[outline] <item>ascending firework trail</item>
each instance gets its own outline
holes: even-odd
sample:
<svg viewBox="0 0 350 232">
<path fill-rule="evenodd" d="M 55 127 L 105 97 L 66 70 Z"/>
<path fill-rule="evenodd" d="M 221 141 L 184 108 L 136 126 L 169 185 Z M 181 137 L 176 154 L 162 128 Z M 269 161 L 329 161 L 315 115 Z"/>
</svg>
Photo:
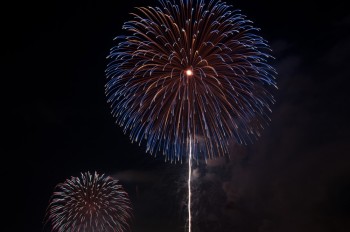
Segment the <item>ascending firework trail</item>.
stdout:
<svg viewBox="0 0 350 232">
<path fill-rule="evenodd" d="M 125 35 L 116 37 L 117 45 L 112 48 L 108 57 L 110 62 L 106 70 L 108 81 L 106 85 L 106 94 L 116 121 L 123 128 L 125 133 L 129 131 L 131 140 L 140 143 L 145 139 L 147 152 L 154 154 L 161 151 L 167 161 L 182 161 L 183 156 L 187 154 L 189 165 L 189 231 L 191 231 L 190 204 L 191 159 L 205 159 L 228 154 L 229 141 L 245 144 L 259 136 L 262 129 L 269 122 L 270 106 L 275 100 L 268 90 L 269 86 L 277 87 L 274 78 L 276 72 L 268 63 L 271 57 L 269 47 L 264 39 L 256 34 L 259 30 L 253 27 L 251 22 L 239 11 L 221 1 L 189 0 L 159 0 L 160 7 L 138 7 L 136 13 L 132 13 L 133 19 L 124 24 Z"/>
</svg>

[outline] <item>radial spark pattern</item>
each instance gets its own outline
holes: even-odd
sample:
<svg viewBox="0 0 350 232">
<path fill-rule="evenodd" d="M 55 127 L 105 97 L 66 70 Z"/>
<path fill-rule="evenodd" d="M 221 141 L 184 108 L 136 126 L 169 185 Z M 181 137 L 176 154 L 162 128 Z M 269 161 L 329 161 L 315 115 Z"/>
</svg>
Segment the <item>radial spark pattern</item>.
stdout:
<svg viewBox="0 0 350 232">
<path fill-rule="evenodd" d="M 228 146 L 230 141 L 246 144 L 250 140 L 259 136 L 262 129 L 269 122 L 270 105 L 275 101 L 268 90 L 269 86 L 276 86 L 274 79 L 275 71 L 268 63 L 271 57 L 269 46 L 263 38 L 256 34 L 259 30 L 237 10 L 221 1 L 187 0 L 169 1 L 159 0 L 160 7 L 139 7 L 131 20 L 124 24 L 125 35 L 116 37 L 118 44 L 112 48 L 109 56 L 110 62 L 106 70 L 108 81 L 106 85 L 106 94 L 117 122 L 123 128 L 125 133 L 129 132 L 131 140 L 139 143 L 145 139 L 148 153 L 163 152 L 167 160 L 176 161 L 189 151 L 188 141 L 192 140 L 192 151 L 195 158 L 221 156 L 228 153 Z"/>
<path fill-rule="evenodd" d="M 71 179 L 67 179 L 64 183 L 58 184 L 50 202 L 48 210 L 48 219 L 52 225 L 52 231 L 59 232 L 120 232 L 129 231 L 129 223 L 131 216 L 131 204 L 129 200 L 128 195 L 124 190 L 122 186 L 118 184 L 118 181 L 106 176 L 96 174 L 92 175 L 88 173 L 82 173 L 80 177 L 71 177 Z"/>
</svg>

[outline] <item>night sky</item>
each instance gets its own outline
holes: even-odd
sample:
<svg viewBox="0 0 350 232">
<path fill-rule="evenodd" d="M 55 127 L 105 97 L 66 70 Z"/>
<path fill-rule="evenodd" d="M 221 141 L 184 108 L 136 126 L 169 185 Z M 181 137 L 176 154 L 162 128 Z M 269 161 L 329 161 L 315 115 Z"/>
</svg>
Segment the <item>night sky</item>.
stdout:
<svg viewBox="0 0 350 232">
<path fill-rule="evenodd" d="M 28 232 L 49 231 L 49 227 L 43 224 L 46 209 L 55 185 L 84 171 L 105 173 L 118 179 L 130 196 L 134 209 L 134 218 L 131 224 L 133 232 L 176 232 L 185 231 L 187 165 L 164 163 L 164 157 L 154 157 L 145 153 L 145 147 L 132 144 L 129 139 L 114 122 L 104 93 L 106 58 L 113 43 L 113 38 L 122 33 L 122 23 L 132 17 L 128 14 L 136 6 L 157 5 L 156 0 L 100 1 L 84 1 L 14 1 L 1 7 L 2 67 L 2 85 L 3 101 L 2 114 L 7 118 L 2 121 L 4 142 L 1 165 L 3 170 L 2 187 L 5 218 L 4 231 L 24 231 Z M 278 71 L 278 91 L 274 91 L 277 102 L 273 107 L 272 122 L 264 131 L 259 141 L 247 146 L 232 145 L 230 157 L 213 160 L 195 167 L 194 174 L 193 232 L 297 232 L 341 232 L 350 231 L 350 125 L 349 121 L 350 51 L 350 13 L 344 2 L 332 1 L 309 3 L 300 3 L 296 1 L 258 1 L 228 0 L 229 3 L 240 9 L 262 30 L 261 34 L 271 45 L 275 59 L 272 64 Z"/>
</svg>

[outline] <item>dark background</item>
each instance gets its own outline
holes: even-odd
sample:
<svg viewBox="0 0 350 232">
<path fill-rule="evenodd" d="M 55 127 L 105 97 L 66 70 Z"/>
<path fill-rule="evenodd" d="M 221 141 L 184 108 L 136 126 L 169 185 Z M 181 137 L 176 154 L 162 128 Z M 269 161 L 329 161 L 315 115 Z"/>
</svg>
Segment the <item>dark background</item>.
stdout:
<svg viewBox="0 0 350 232">
<path fill-rule="evenodd" d="M 144 148 L 131 143 L 126 135 L 114 124 L 104 93 L 106 58 L 113 43 L 112 39 L 122 33 L 122 23 L 132 17 L 127 14 L 136 6 L 157 5 L 156 1 L 129 0 L 125 1 L 20 1 L 15 1 L 1 5 L 2 73 L 3 114 L 2 129 L 4 141 L 1 166 L 3 171 L 2 188 L 5 218 L 2 231 L 49 231 L 43 224 L 46 208 L 55 185 L 70 177 L 86 171 L 105 173 L 118 179 L 130 195 L 134 208 L 133 232 L 159 231 L 176 232 L 185 230 L 186 212 L 186 165 L 164 163 L 163 157 L 156 158 L 144 153 Z M 228 2 L 241 9 L 256 26 L 262 28 L 261 34 L 271 45 L 276 59 L 273 64 L 279 72 L 278 81 L 279 90 L 275 92 L 277 102 L 273 107 L 272 123 L 264 132 L 260 140 L 254 144 L 246 146 L 233 145 L 230 160 L 220 159 L 199 165 L 194 171 L 194 231 L 279 232 L 350 231 L 350 187 L 349 120 L 350 12 L 343 2 L 333 1 L 301 3 L 294 1 L 257 1 L 229 0 Z"/>
</svg>

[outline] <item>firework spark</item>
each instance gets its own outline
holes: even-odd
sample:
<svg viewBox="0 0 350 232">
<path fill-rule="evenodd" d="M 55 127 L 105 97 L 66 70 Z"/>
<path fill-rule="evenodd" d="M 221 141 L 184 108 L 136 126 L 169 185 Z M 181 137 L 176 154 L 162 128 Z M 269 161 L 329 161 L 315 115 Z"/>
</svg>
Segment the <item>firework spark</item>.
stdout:
<svg viewBox="0 0 350 232">
<path fill-rule="evenodd" d="M 129 200 L 128 195 L 124 190 L 122 186 L 118 184 L 118 181 L 104 175 L 100 175 L 96 173 L 92 175 L 88 172 L 82 173 L 80 177 L 72 177 L 64 182 L 57 185 L 50 202 L 48 209 L 48 219 L 52 225 L 52 231 L 59 232 L 76 232 L 80 231 L 91 232 L 98 232 L 102 231 L 109 232 L 120 232 L 129 231 L 129 222 L 131 218 L 131 204 Z"/>
<path fill-rule="evenodd" d="M 106 94 L 117 122 L 123 128 L 125 133 L 129 132 L 132 141 L 140 143 L 146 141 L 147 152 L 154 154 L 160 150 L 168 161 L 180 161 L 184 154 L 189 154 L 188 141 L 192 140 L 193 158 L 207 158 L 228 154 L 229 140 L 244 144 L 260 135 L 262 128 L 269 122 L 270 105 L 275 102 L 267 87 L 276 85 L 274 79 L 275 71 L 267 62 L 271 58 L 269 46 L 263 38 L 255 34 L 259 29 L 253 27 L 251 22 L 237 10 L 221 1 L 188 0 L 184 1 L 159 0 L 161 7 L 138 7 L 138 13 L 133 13 L 134 18 L 123 25 L 126 35 L 115 37 L 119 44 L 112 48 L 108 57 L 111 61 L 105 71 L 109 80 L 106 86 Z"/>
</svg>

